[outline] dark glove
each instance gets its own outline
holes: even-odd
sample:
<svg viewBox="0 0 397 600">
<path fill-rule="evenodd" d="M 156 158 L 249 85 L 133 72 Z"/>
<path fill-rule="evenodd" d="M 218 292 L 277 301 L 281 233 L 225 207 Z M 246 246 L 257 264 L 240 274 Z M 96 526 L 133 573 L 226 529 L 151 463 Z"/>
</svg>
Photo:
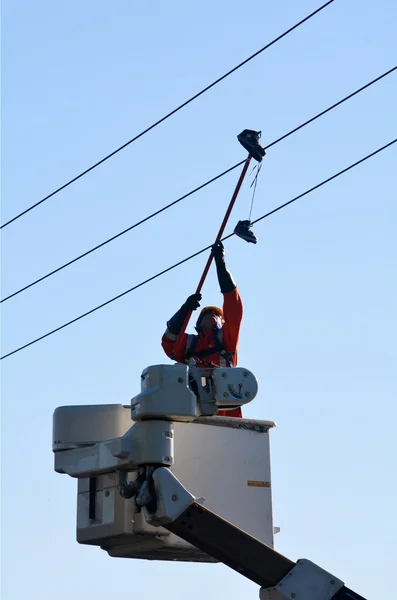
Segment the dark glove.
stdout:
<svg viewBox="0 0 397 600">
<path fill-rule="evenodd" d="M 225 262 L 224 261 L 225 257 L 225 252 L 223 244 L 220 240 L 218 243 L 213 245 L 212 248 L 212 253 L 216 262 L 221 261 Z"/>
<path fill-rule="evenodd" d="M 226 266 L 225 261 L 225 254 L 224 247 L 221 241 L 220 241 L 212 246 L 212 253 L 214 257 L 216 264 L 219 285 L 222 293 L 227 293 L 233 291 L 237 287 L 231 275 Z"/>
<path fill-rule="evenodd" d="M 188 308 L 188 310 L 195 310 L 200 306 L 200 302 L 202 298 L 202 296 L 199 292 L 188 297 L 184 305 L 184 306 Z"/>
<path fill-rule="evenodd" d="M 177 312 L 167 323 L 167 327 L 170 332 L 175 335 L 179 335 L 182 328 L 184 322 L 187 316 L 190 311 L 195 310 L 200 306 L 201 294 L 194 294 L 189 296 L 185 302 L 182 306 Z"/>
</svg>

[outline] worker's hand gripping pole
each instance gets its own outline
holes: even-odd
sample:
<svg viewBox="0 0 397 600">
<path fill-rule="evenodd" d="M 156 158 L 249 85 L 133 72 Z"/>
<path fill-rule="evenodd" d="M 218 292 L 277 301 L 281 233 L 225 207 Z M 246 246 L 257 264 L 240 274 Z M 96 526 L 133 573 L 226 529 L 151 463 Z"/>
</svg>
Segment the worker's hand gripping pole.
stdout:
<svg viewBox="0 0 397 600">
<path fill-rule="evenodd" d="M 252 156 L 249 154 L 245 162 L 241 173 L 235 189 L 216 238 L 214 244 L 217 244 L 221 239 L 236 200 L 250 163 Z M 200 293 L 204 283 L 213 259 L 213 255 L 211 251 L 200 280 L 195 293 Z M 182 335 L 186 329 L 193 311 L 190 310 L 186 318 L 179 335 Z"/>
</svg>

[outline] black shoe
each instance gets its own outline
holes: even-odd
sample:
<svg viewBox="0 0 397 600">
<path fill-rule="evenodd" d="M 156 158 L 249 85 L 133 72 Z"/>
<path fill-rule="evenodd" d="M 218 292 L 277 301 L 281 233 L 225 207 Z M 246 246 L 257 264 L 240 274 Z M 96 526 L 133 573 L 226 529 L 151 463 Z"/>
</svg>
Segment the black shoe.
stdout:
<svg viewBox="0 0 397 600">
<path fill-rule="evenodd" d="M 261 162 L 263 157 L 266 153 L 264 148 L 260 145 L 259 141 L 261 132 L 258 132 L 251 130 L 246 129 L 237 136 L 238 140 L 242 145 L 249 153 L 253 158 L 259 162 Z"/>
<path fill-rule="evenodd" d="M 256 244 L 257 243 L 257 239 L 251 228 L 251 223 L 248 219 L 243 221 L 239 221 L 234 230 L 235 234 L 246 241 Z"/>
</svg>

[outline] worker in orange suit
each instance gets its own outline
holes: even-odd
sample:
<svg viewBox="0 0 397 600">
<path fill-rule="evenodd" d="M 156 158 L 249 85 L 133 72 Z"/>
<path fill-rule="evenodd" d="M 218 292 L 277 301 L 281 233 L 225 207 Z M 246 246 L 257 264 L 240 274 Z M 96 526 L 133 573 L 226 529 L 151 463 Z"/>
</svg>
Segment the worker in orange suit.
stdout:
<svg viewBox="0 0 397 600">
<path fill-rule="evenodd" d="M 196 309 L 200 306 L 201 294 L 194 294 L 188 297 L 186 301 L 177 312 L 167 323 L 167 328 L 162 338 L 162 346 L 167 356 L 181 363 L 189 363 L 192 359 L 200 368 L 217 367 L 235 367 L 237 363 L 237 354 L 240 329 L 243 313 L 242 301 L 236 284 L 226 266 L 224 248 L 221 241 L 212 247 L 212 251 L 215 261 L 220 289 L 223 295 L 223 310 L 214 306 L 207 306 L 202 309 L 196 323 L 197 335 L 184 334 L 180 335 L 185 319 L 189 312 Z M 242 417 L 241 408 L 230 410 L 219 410 L 218 415 L 225 416 Z"/>
</svg>

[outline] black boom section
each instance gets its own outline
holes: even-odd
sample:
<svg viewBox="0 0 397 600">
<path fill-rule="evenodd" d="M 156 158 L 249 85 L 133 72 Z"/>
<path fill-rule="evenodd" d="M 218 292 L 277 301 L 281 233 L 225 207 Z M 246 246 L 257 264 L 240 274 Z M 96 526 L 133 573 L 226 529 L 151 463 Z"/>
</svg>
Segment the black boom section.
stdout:
<svg viewBox="0 0 397 600">
<path fill-rule="evenodd" d="M 240 529 L 195 501 L 172 523 L 164 526 L 165 528 L 259 585 L 265 588 L 274 586 L 294 567 L 295 563 L 277 552 L 254 537 Z"/>
<path fill-rule="evenodd" d="M 176 520 L 164 527 L 201 550 L 239 573 L 264 588 L 275 587 L 291 570 L 296 564 L 257 539 L 198 503 L 194 501 Z M 332 600 L 366 600 L 362 596 L 344 586 L 332 597 Z"/>
</svg>

